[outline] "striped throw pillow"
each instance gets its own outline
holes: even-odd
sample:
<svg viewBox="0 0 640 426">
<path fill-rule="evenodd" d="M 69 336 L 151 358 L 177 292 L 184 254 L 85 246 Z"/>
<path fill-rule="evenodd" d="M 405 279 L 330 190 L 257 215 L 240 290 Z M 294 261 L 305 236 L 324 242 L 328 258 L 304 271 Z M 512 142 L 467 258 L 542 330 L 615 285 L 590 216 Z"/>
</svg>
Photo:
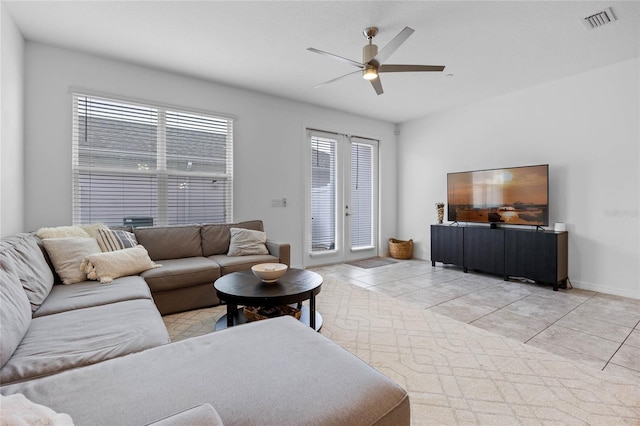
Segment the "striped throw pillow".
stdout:
<svg viewBox="0 0 640 426">
<path fill-rule="evenodd" d="M 126 231 L 102 228 L 98 230 L 97 240 L 100 247 L 103 252 L 114 251 L 137 246 L 138 244 L 134 234 Z"/>
</svg>

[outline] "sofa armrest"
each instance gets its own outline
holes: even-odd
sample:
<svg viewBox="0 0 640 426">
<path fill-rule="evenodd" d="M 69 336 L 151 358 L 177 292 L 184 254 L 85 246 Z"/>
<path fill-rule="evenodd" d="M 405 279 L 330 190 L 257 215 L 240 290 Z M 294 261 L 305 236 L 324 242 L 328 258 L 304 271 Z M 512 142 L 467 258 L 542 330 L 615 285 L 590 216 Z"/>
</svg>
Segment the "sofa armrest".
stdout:
<svg viewBox="0 0 640 426">
<path fill-rule="evenodd" d="M 207 426 L 222 426 L 223 423 L 215 409 L 210 404 L 207 403 L 200 405 L 165 418 L 151 424 L 150 426 L 179 426 L 183 425 L 200 426 L 198 425 Z"/>
<path fill-rule="evenodd" d="M 281 263 L 285 264 L 290 267 L 290 244 L 288 243 L 277 242 L 266 240 L 266 246 L 270 254 L 278 258 Z"/>
</svg>

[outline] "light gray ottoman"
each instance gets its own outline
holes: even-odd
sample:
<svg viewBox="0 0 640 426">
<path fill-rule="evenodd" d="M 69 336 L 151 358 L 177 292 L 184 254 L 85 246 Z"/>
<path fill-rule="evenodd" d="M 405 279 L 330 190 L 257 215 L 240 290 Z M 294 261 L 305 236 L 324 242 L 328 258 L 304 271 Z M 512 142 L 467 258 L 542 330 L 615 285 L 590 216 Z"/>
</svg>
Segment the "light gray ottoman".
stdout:
<svg viewBox="0 0 640 426">
<path fill-rule="evenodd" d="M 385 376 L 328 339 L 290 317 L 281 317 L 239 326 L 203 336 L 169 344 L 52 376 L 0 388 L 2 394 L 23 393 L 32 401 L 71 415 L 77 425 L 140 425 L 152 423 L 202 404 L 210 404 L 226 425 L 410 425 L 409 397 L 404 390 Z"/>
</svg>

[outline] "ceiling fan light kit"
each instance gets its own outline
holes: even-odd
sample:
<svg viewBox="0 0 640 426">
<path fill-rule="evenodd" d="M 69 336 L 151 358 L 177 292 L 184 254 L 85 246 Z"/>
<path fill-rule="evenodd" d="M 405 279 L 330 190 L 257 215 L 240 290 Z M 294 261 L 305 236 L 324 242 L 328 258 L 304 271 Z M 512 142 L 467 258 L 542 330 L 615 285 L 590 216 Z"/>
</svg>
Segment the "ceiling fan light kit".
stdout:
<svg viewBox="0 0 640 426">
<path fill-rule="evenodd" d="M 373 44 L 373 38 L 378 34 L 378 27 L 368 27 L 363 32 L 369 43 L 363 47 L 363 58 L 361 63 L 313 48 L 308 48 L 309 51 L 327 56 L 340 61 L 348 63 L 360 69 L 362 73 L 363 78 L 370 81 L 372 86 L 378 95 L 384 94 L 379 76 L 380 72 L 440 72 L 444 70 L 445 66 L 423 65 L 405 65 L 383 64 L 406 40 L 414 31 L 412 28 L 406 27 L 397 35 L 379 52 L 377 45 Z M 354 71 L 314 86 L 317 87 L 334 82 L 355 73 Z"/>
<path fill-rule="evenodd" d="M 378 72 L 375 68 L 371 67 L 367 67 L 363 72 L 363 78 L 367 80 L 373 80 L 377 78 L 378 78 Z"/>
</svg>

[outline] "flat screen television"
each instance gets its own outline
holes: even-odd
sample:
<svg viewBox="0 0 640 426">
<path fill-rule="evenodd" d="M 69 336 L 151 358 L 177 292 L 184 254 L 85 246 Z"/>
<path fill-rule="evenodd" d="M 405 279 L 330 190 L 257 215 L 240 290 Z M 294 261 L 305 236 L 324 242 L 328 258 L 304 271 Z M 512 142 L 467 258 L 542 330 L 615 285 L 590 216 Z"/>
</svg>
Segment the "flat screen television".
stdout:
<svg viewBox="0 0 640 426">
<path fill-rule="evenodd" d="M 448 220 L 455 222 L 468 222 L 498 224 L 544 226 L 549 225 L 548 165 L 535 165 L 530 166 L 448 173 L 447 178 L 447 190 Z"/>
</svg>

